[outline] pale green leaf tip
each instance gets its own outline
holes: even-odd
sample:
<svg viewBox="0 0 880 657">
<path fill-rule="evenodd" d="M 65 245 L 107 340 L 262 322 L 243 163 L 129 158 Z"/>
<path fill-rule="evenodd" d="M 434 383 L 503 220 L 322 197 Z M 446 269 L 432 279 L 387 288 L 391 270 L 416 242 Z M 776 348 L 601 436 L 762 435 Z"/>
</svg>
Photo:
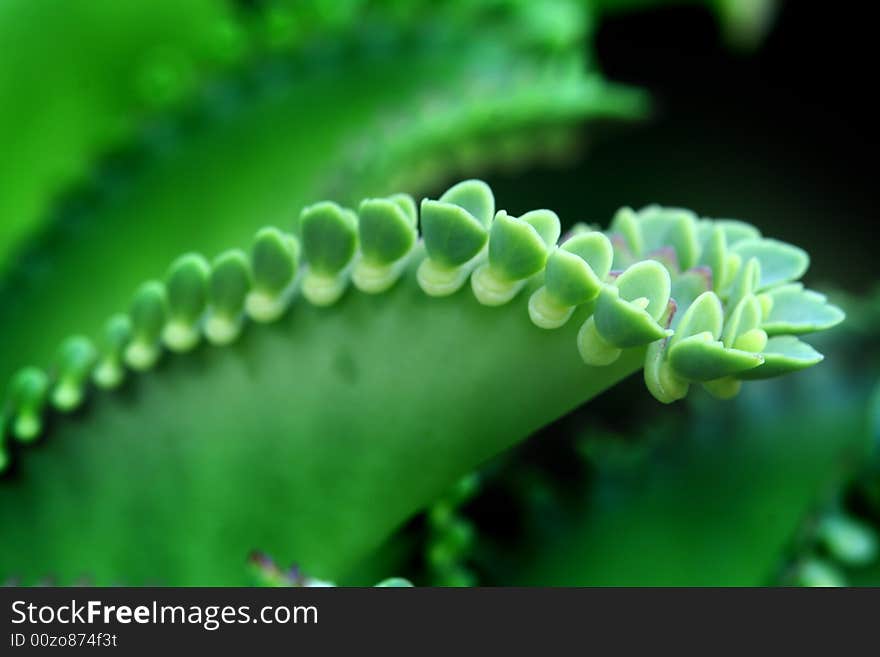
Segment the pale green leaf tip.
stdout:
<svg viewBox="0 0 880 657">
<path fill-rule="evenodd" d="M 467 211 L 471 216 L 484 226 L 488 226 L 495 213 L 495 202 L 494 195 L 490 187 L 483 181 L 475 179 L 469 179 L 456 184 L 450 188 L 439 198 L 440 202 L 456 205 Z"/>
</svg>

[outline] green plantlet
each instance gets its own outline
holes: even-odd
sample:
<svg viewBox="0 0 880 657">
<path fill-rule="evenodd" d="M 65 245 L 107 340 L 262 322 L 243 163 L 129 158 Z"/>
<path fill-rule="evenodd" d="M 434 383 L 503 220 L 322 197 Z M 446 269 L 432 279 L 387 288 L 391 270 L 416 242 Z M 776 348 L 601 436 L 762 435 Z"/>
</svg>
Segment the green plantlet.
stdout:
<svg viewBox="0 0 880 657">
<path fill-rule="evenodd" d="M 182 256 L 173 263 L 167 276 L 166 283 L 168 306 L 168 321 L 163 332 L 163 340 L 166 346 L 173 351 L 183 352 L 191 350 L 197 345 L 201 334 L 199 324 L 206 308 L 210 267 L 206 259 L 198 254 L 190 253 Z"/>
<path fill-rule="evenodd" d="M 346 289 L 349 279 L 350 267 L 356 254 L 358 243 L 358 217 L 354 212 L 331 202 L 323 202 L 305 208 L 299 218 L 299 231 L 302 241 L 304 254 L 308 267 L 302 283 L 303 294 L 313 305 L 328 306 L 336 302 Z"/>
<path fill-rule="evenodd" d="M 251 271 L 247 255 L 242 250 L 230 250 L 218 256 L 211 265 L 208 295 L 209 299 L 205 330 L 206 337 L 212 344 L 219 345 L 229 344 L 237 338 L 241 331 L 244 319 L 245 304 L 251 285 Z"/>
<path fill-rule="evenodd" d="M 298 239 L 273 227 L 268 227 L 258 231 L 252 246 L 250 260 L 252 275 L 252 288 L 246 297 L 245 306 L 250 316 L 257 322 L 270 322 L 279 318 L 286 309 L 293 293 L 293 285 L 298 266 L 300 249 Z"/>
<path fill-rule="evenodd" d="M 12 419 L 11 430 L 16 439 L 23 443 L 33 442 L 40 434 L 43 428 L 43 417 L 46 405 L 50 384 L 48 375 L 42 370 L 32 367 L 27 367 L 18 372 L 12 380 L 8 396 L 7 413 Z"/>
<path fill-rule="evenodd" d="M 768 335 L 787 334 L 796 335 L 824 330 L 837 324 L 843 319 L 842 312 L 834 306 L 828 304 L 826 296 L 817 292 L 805 289 L 801 283 L 791 283 L 771 289 L 762 297 L 768 301 L 764 313 L 768 316 L 762 325 Z"/>
<path fill-rule="evenodd" d="M 132 325 L 129 316 L 124 314 L 118 314 L 111 317 L 105 325 L 99 347 L 100 353 L 92 378 L 95 384 L 100 388 L 111 389 L 120 385 L 125 377 L 125 352 L 132 335 Z"/>
<path fill-rule="evenodd" d="M 617 247 L 614 253 L 615 259 L 613 266 L 621 270 L 630 264 L 644 252 L 645 248 L 643 235 L 639 222 L 639 216 L 632 208 L 622 207 L 616 213 L 611 222 L 610 229 L 617 238 Z"/>
<path fill-rule="evenodd" d="M 746 263 L 753 258 L 760 263 L 760 274 L 757 284 L 757 289 L 762 290 L 777 285 L 799 279 L 806 271 L 809 265 L 809 257 L 802 249 L 776 240 L 763 238 L 749 238 L 736 242 L 730 249 Z"/>
<path fill-rule="evenodd" d="M 130 340 L 125 349 L 124 357 L 126 364 L 134 370 L 143 371 L 151 368 L 161 356 L 161 341 L 168 315 L 166 286 L 157 281 L 149 281 L 141 286 L 135 295 L 131 306 L 130 315 L 132 331 Z"/>
<path fill-rule="evenodd" d="M 56 379 L 51 394 L 51 404 L 60 411 L 72 411 L 82 403 L 97 357 L 97 352 L 91 341 L 83 336 L 73 336 L 62 343 L 56 360 Z"/>
<path fill-rule="evenodd" d="M 669 363 L 676 374 L 687 382 L 706 382 L 734 375 L 761 365 L 764 359 L 758 354 L 767 342 L 766 334 L 753 340 L 751 331 L 762 331 L 758 328 L 749 329 L 747 334 L 740 336 L 735 329 L 728 332 L 724 341 L 720 341 L 722 331 L 723 311 L 720 299 L 712 292 L 704 292 L 689 308 L 668 347 Z M 737 309 L 750 301 L 757 307 L 757 301 L 751 296 L 742 300 Z"/>
<path fill-rule="evenodd" d="M 778 332 L 798 334 L 828 328 L 843 320 L 843 312 L 828 303 L 823 295 L 803 289 L 801 283 L 788 283 L 804 273 L 809 259 L 802 250 L 775 240 L 765 239 L 751 226 L 735 220 L 695 220 L 683 211 L 668 212 L 653 207 L 641 212 L 626 211 L 614 220 L 621 242 L 629 252 L 647 254 L 658 251 L 658 234 L 673 243 L 677 264 L 695 264 L 696 268 L 673 274 L 673 298 L 675 309 L 670 321 L 675 337 L 654 342 L 649 346 L 645 369 L 646 385 L 659 400 L 669 402 L 682 398 L 691 383 L 698 382 L 717 397 L 728 398 L 737 393 L 743 380 L 768 378 L 813 365 L 821 360 L 822 356 L 790 334 L 779 340 L 773 337 Z M 701 284 L 701 267 L 707 274 Z"/>
<path fill-rule="evenodd" d="M 659 206 L 650 206 L 639 212 L 638 221 L 641 238 L 641 250 L 633 253 L 639 257 L 646 257 L 671 247 L 675 255 L 673 267 L 683 272 L 696 264 L 699 253 L 696 216 L 692 211 L 676 208 L 666 208 Z"/>
<path fill-rule="evenodd" d="M 495 211 L 495 201 L 491 189 L 483 181 L 469 180 L 457 184 L 448 190 L 437 201 L 424 199 L 421 205 L 421 226 L 427 257 L 420 266 L 418 272 L 418 281 L 425 293 L 434 296 L 448 296 L 459 290 L 482 256 L 489 237 L 488 229 Z"/>
<path fill-rule="evenodd" d="M 783 374 L 816 363 L 822 356 L 793 336 L 765 331 L 778 293 L 787 320 L 801 332 L 812 326 L 827 327 L 844 316 L 820 296 L 778 291 L 795 270 L 772 264 L 776 242 L 767 247 L 743 236 L 748 253 L 704 256 L 704 244 L 720 250 L 734 240 L 686 211 L 621 212 L 608 234 L 581 228 L 557 247 L 558 219 L 551 211 L 534 211 L 517 218 L 495 212 L 493 195 L 484 182 L 467 181 L 422 206 L 423 245 L 415 244 L 413 204 L 401 195 L 361 204 L 366 221 L 330 202 L 310 206 L 301 214 L 302 265 L 297 237 L 273 227 L 258 231 L 249 259 L 240 251 L 224 252 L 206 271 L 204 260 L 189 255 L 174 265 L 166 283 L 151 281 L 138 289 L 126 320 L 114 316 L 93 358 L 79 338 L 65 344 L 57 376 L 81 396 L 90 376 L 104 388 L 119 385 L 126 365 L 143 371 L 156 364 L 168 325 L 182 322 L 224 349 L 197 349 L 186 359 L 170 358 L 149 377 L 139 377 L 133 398 L 97 394 L 84 415 L 53 424 L 59 434 L 52 447 L 21 460 L 26 488 L 0 486 L 0 522 L 10 539 L 0 549 L 11 573 L 30 575 L 57 562 L 66 570 L 104 567 L 85 552 L 64 553 L 55 548 L 81 539 L 85 511 L 95 526 L 118 526 L 122 501 L 102 493 L 115 486 L 148 505 L 150 555 L 151 573 L 188 572 L 193 581 L 236 580 L 231 566 L 254 539 L 275 553 L 291 554 L 324 581 L 336 579 L 344 567 L 376 547 L 396 527 L 488 457 L 643 367 L 648 388 L 663 403 L 683 397 L 691 384 L 702 383 L 719 394 L 735 393 L 743 380 Z M 461 495 L 430 515 L 435 531 L 425 558 L 445 584 L 473 582 L 461 560 L 473 541 L 471 527 L 451 511 Z M 26 441 L 37 437 L 50 387 L 50 376 L 31 367 L 14 379 L 4 414 L 11 434 Z M 342 294 L 360 263 L 391 265 L 381 292 Z M 41 523 L 23 519 L 44 509 L 48 496 L 65 506 L 65 520 L 49 532 L 56 540 L 35 540 Z M 169 545 L 183 531 L 199 557 L 181 569 Z M 180 510 L 197 508 L 196 498 L 225 511 L 187 522 Z M 486 295 L 485 277 L 515 283 L 500 296 Z M 710 261 L 729 270 L 730 285 L 719 293 Z M 216 434 L 234 420 L 238 431 L 231 440 L 215 441 Z M 298 280 L 303 280 L 303 302 L 287 314 Z M 169 461 L 184 467 L 192 489 L 183 488 Z M 214 537 L 227 525 L 236 529 L 219 551 Z M 797 298 L 808 304 L 807 321 L 797 321 Z M 240 490 L 248 490 L 261 504 L 240 504 Z M 293 513 L 297 526 L 264 520 Z M 776 275 L 761 288 L 762 261 Z M 249 319 L 266 324 L 239 338 Z M 320 284 L 306 294 L 308 275 L 320 277 Z M 143 441 L 142 426 L 150 426 L 156 441 Z M 118 555 L 134 571 L 147 566 Z M 29 552 L 5 549 L 20 544 L 37 546 Z M 437 288 L 431 271 L 448 273 Z M 611 271 L 612 263 L 629 260 L 624 270 Z M 786 246 L 780 261 L 794 261 Z M 89 468 L 98 457 L 104 468 Z"/>
<path fill-rule="evenodd" d="M 663 338 L 672 333 L 659 321 L 667 310 L 671 291 L 671 281 L 669 271 L 656 260 L 646 260 L 633 265 L 615 279 L 613 284 L 603 286 L 597 300 L 595 312 L 583 325 L 578 335 L 578 349 L 586 364 L 605 366 L 613 363 L 620 355 L 623 348 L 647 345 Z"/>
<path fill-rule="evenodd" d="M 726 277 L 735 269 L 732 260 L 735 256 L 728 253 L 726 232 L 721 225 L 714 225 L 706 220 L 699 220 L 698 225 L 698 237 L 701 236 L 701 250 L 697 265 L 712 273 L 711 289 L 717 292 L 726 287 L 727 283 Z"/>
<path fill-rule="evenodd" d="M 510 301 L 525 285 L 528 279 L 544 269 L 550 249 L 555 246 L 560 234 L 560 222 L 556 214 L 548 210 L 541 210 L 530 212 L 518 218 L 510 216 L 503 210 L 496 214 L 491 228 L 487 263 L 480 265 L 471 277 L 473 292 L 479 302 L 490 306 L 502 305 Z"/>
<path fill-rule="evenodd" d="M 757 258 L 753 258 L 743 261 L 739 256 L 735 256 L 734 262 L 738 263 L 745 262 L 734 275 L 731 285 L 721 296 L 726 298 L 727 305 L 732 308 L 736 308 L 740 301 L 747 296 L 758 293 L 759 289 L 761 265 Z"/>
<path fill-rule="evenodd" d="M 792 336 L 775 336 L 768 339 L 761 353 L 763 364 L 753 369 L 739 373 L 738 378 L 745 380 L 750 380 L 771 378 L 798 371 L 815 365 L 822 361 L 824 357 L 811 346 Z"/>
<path fill-rule="evenodd" d="M 417 208 L 411 195 L 399 194 L 386 199 L 367 199 L 361 203 L 358 213 L 359 240 L 361 255 L 355 263 L 352 276 L 355 286 L 363 292 L 374 294 L 383 292 L 395 283 L 402 274 L 418 237 L 417 226 Z"/>
<path fill-rule="evenodd" d="M 532 322 L 541 328 L 550 329 L 560 328 L 570 319 L 576 307 L 592 301 L 598 296 L 603 282 L 610 272 L 614 255 L 613 247 L 609 239 L 603 233 L 588 231 L 572 236 L 550 254 L 545 271 L 544 285 L 533 293 L 529 301 L 529 312 Z"/>
</svg>

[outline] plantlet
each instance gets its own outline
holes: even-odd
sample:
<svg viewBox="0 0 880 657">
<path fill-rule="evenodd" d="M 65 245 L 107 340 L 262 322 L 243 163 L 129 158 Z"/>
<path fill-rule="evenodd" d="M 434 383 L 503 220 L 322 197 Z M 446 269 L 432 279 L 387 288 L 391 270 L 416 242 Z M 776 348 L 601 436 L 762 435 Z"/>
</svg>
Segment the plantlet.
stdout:
<svg viewBox="0 0 880 657">
<path fill-rule="evenodd" d="M 826 329 L 841 321 L 844 313 L 795 283 L 808 267 L 804 251 L 763 237 L 747 223 L 703 219 L 688 211 L 655 207 L 620 211 L 606 233 L 580 227 L 557 243 L 561 222 L 545 209 L 514 218 L 500 210 L 487 184 L 471 180 L 454 186 L 437 200 L 424 200 L 417 223 L 412 199 L 399 195 L 362 202 L 363 222 L 355 211 L 329 202 L 305 207 L 291 231 L 260 229 L 247 257 L 233 250 L 210 261 L 192 253 L 175 260 L 164 282 L 154 280 L 138 288 L 126 320 L 113 316 L 101 346 L 89 349 L 84 340 L 68 343 L 51 373 L 29 367 L 14 378 L 4 413 L 5 437 L 29 443 L 45 430 L 48 399 L 64 412 L 90 397 L 80 416 L 52 417 L 46 448 L 24 450 L 12 475 L 0 485 L 3 574 L 32 579 L 51 571 L 68 580 L 87 572 L 99 584 L 118 575 L 183 583 L 238 582 L 240 563 L 254 546 L 296 561 L 320 579 L 338 579 L 410 515 L 424 507 L 477 464 L 643 367 L 648 390 L 663 403 L 680 399 L 696 384 L 726 398 L 746 380 L 779 376 L 818 363 L 822 356 L 793 335 Z M 89 381 L 126 390 L 88 396 Z M 95 551 L 98 535 L 117 537 Z M 144 374 L 124 376 L 123 365 Z M 216 345 L 198 345 L 203 334 Z"/>
</svg>

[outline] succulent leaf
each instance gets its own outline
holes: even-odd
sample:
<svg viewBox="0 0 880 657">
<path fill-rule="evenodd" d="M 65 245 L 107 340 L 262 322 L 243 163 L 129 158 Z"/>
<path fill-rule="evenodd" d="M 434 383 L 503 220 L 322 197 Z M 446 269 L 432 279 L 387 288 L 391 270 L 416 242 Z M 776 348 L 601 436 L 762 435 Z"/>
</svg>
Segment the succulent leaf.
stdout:
<svg viewBox="0 0 880 657">
<path fill-rule="evenodd" d="M 296 238 L 272 226 L 259 230 L 251 247 L 250 266 L 252 274 L 253 288 L 247 295 L 246 306 L 249 314 L 257 321 L 274 321 L 283 313 L 292 292 L 292 286 L 299 262 L 300 248 Z"/>
<path fill-rule="evenodd" d="M 242 250 L 229 250 L 216 257 L 211 266 L 208 310 L 205 322 L 205 335 L 210 342 L 217 345 L 227 344 L 233 341 L 241 331 L 246 300 L 251 287 L 251 270 L 247 255 Z"/>
<path fill-rule="evenodd" d="M 61 411 L 70 411 L 78 407 L 82 403 L 97 357 L 97 352 L 91 341 L 83 336 L 72 336 L 62 343 L 56 361 L 56 380 L 51 395 L 52 406 Z"/>
<path fill-rule="evenodd" d="M 595 328 L 605 341 L 619 348 L 647 345 L 668 335 L 666 327 L 657 322 L 667 308 L 671 291 L 671 280 L 668 270 L 655 260 L 646 260 L 633 265 L 616 279 L 613 285 L 607 285 L 602 288 L 597 301 L 595 313 Z"/>
<path fill-rule="evenodd" d="M 713 275 L 712 282 L 713 288 L 717 293 L 726 288 L 727 282 L 725 278 L 727 272 L 726 265 L 728 253 L 728 249 L 726 233 L 721 226 L 709 224 L 706 238 L 702 245 L 702 250 L 697 264 L 707 267 Z"/>
<path fill-rule="evenodd" d="M 358 221 L 360 256 L 355 262 L 352 277 L 354 283 L 361 291 L 369 293 L 380 293 L 395 283 L 403 271 L 407 257 L 411 252 L 418 238 L 417 227 L 417 212 L 414 200 L 409 195 L 399 194 L 386 199 L 369 199 L 362 202 L 359 208 Z"/>
<path fill-rule="evenodd" d="M 159 281 L 150 281 L 143 284 L 136 293 L 130 309 L 132 332 L 131 338 L 125 350 L 125 361 L 132 369 L 143 371 L 152 367 L 161 355 L 161 339 L 168 316 L 166 287 Z"/>
<path fill-rule="evenodd" d="M 503 210 L 496 214 L 490 231 L 488 251 L 488 262 L 478 267 L 471 278 L 474 293 L 478 300 L 486 305 L 502 305 L 511 299 L 525 284 L 527 279 L 543 270 L 547 260 L 549 250 L 555 246 L 560 234 L 560 223 L 556 214 L 548 210 L 536 210 L 517 218 L 509 215 Z"/>
<path fill-rule="evenodd" d="M 749 371 L 738 374 L 738 378 L 746 380 L 770 378 L 802 370 L 817 364 L 823 360 L 824 356 L 818 352 L 811 346 L 792 336 L 774 336 L 769 339 L 761 354 L 764 360 L 763 364 Z"/>
<path fill-rule="evenodd" d="M 303 293 L 307 300 L 316 305 L 325 306 L 332 305 L 344 292 L 348 283 L 348 270 L 353 261 L 358 245 L 358 216 L 352 211 L 331 202 L 321 202 L 305 208 L 300 216 L 298 227 L 302 242 L 304 256 L 308 267 L 302 286 Z"/>
<path fill-rule="evenodd" d="M 723 334 L 723 342 L 726 347 L 732 347 L 740 336 L 761 326 L 762 318 L 762 310 L 759 300 L 752 293 L 741 299 L 730 314 L 725 324 Z"/>
<path fill-rule="evenodd" d="M 682 339 L 703 333 L 709 333 L 713 340 L 717 340 L 721 335 L 724 319 L 724 311 L 720 299 L 712 292 L 707 291 L 701 294 L 689 305 L 675 328 L 675 334 L 669 341 L 670 348 Z"/>
<path fill-rule="evenodd" d="M 614 257 L 611 241 L 604 234 L 593 231 L 575 233 L 549 255 L 545 269 L 544 285 L 533 294 L 529 302 L 529 312 L 533 323 L 542 328 L 549 329 L 558 328 L 566 323 L 577 306 L 593 301 L 600 293 L 604 279 L 608 276 Z"/>
<path fill-rule="evenodd" d="M 761 234 L 757 227 L 743 221 L 732 219 L 716 219 L 711 220 L 713 224 L 721 229 L 724 233 L 727 244 L 731 247 L 745 240 L 752 240 L 761 238 Z"/>
<path fill-rule="evenodd" d="M 464 210 L 479 223 L 485 227 L 489 225 L 495 213 L 495 199 L 491 189 L 484 181 L 473 179 L 460 182 L 451 187 L 439 198 L 439 202 L 458 206 Z"/>
<path fill-rule="evenodd" d="M 359 243 L 363 259 L 369 262 L 384 265 L 392 263 L 406 256 L 413 247 L 417 238 L 415 207 L 410 197 L 406 196 L 412 204 L 412 215 L 408 210 L 409 205 L 394 199 L 369 199 L 362 202 L 358 212 Z"/>
<path fill-rule="evenodd" d="M 649 252 L 666 247 L 672 247 L 675 253 L 679 269 L 685 270 L 690 268 L 696 264 L 699 253 L 699 244 L 697 234 L 696 217 L 691 211 L 677 208 L 666 208 L 658 206 L 649 206 L 638 213 L 639 224 L 644 241 L 643 251 Z"/>
<path fill-rule="evenodd" d="M 99 345 L 100 355 L 92 377 L 95 384 L 100 388 L 111 389 L 120 385 L 125 377 L 125 351 L 131 339 L 132 331 L 132 325 L 129 316 L 125 314 L 116 314 L 106 322 Z"/>
<path fill-rule="evenodd" d="M 599 296 L 594 317 L 597 330 L 608 342 L 619 347 L 628 347 L 644 345 L 668 336 L 667 330 L 647 311 L 646 297 L 639 297 L 629 301 L 621 298 L 618 288 L 611 286 L 605 286 Z"/>
<path fill-rule="evenodd" d="M 760 262 L 757 258 L 752 257 L 745 261 L 745 265 L 739 266 L 742 261 L 738 254 L 734 254 L 734 266 L 739 267 L 734 276 L 733 281 L 730 287 L 722 296 L 726 298 L 727 304 L 734 309 L 742 299 L 759 291 L 761 276 L 761 267 Z"/>
<path fill-rule="evenodd" d="M 445 192 L 438 201 L 423 199 L 421 207 L 421 229 L 428 258 L 423 261 L 418 273 L 420 286 L 428 294 L 434 296 L 446 296 L 455 292 L 463 285 L 488 241 L 488 227 L 494 214 L 494 197 L 488 186 L 481 181 L 469 180 L 457 184 Z"/>
<path fill-rule="evenodd" d="M 167 276 L 166 283 L 168 303 L 168 322 L 163 332 L 163 339 L 167 347 L 175 351 L 188 351 L 196 345 L 200 337 L 200 333 L 198 324 L 206 308 L 210 267 L 206 259 L 198 254 L 190 253 L 182 256 L 173 263 Z"/>
<path fill-rule="evenodd" d="M 673 278 L 671 289 L 671 296 L 675 301 L 677 311 L 672 320 L 672 328 L 676 328 L 683 316 L 683 311 L 690 307 L 696 299 L 706 292 L 712 290 L 712 271 L 703 267 L 699 267 L 683 272 Z"/>
<path fill-rule="evenodd" d="M 774 285 L 785 283 L 799 279 L 806 271 L 809 265 L 809 257 L 806 252 L 795 246 L 771 239 L 757 239 L 753 238 L 741 240 L 732 246 L 732 251 L 741 257 L 746 262 L 753 258 L 757 259 L 760 264 L 760 277 L 757 289 L 762 290 Z"/>
<path fill-rule="evenodd" d="M 669 362 L 674 371 L 684 380 L 701 382 L 710 381 L 737 374 L 761 365 L 763 361 L 761 355 L 737 349 L 727 348 L 707 331 L 682 339 L 669 349 Z"/>
<path fill-rule="evenodd" d="M 11 430 L 16 439 L 24 443 L 32 442 L 38 438 L 43 428 L 43 416 L 49 391 L 50 383 L 48 375 L 38 368 L 28 367 L 18 372 L 11 382 L 10 386 L 8 407 L 12 420 Z"/>
<path fill-rule="evenodd" d="M 640 223 L 637 215 L 634 210 L 628 207 L 625 207 L 618 210 L 613 219 L 610 228 L 612 234 L 618 234 L 623 237 L 630 253 L 635 256 L 640 256 L 645 250 L 645 244 Z"/>
<path fill-rule="evenodd" d="M 770 335 L 787 334 L 796 335 L 829 329 L 843 321 L 844 313 L 837 307 L 828 303 L 825 295 L 806 289 L 799 282 L 786 285 L 781 285 L 768 291 L 767 294 L 770 300 L 770 309 L 761 326 Z"/>
</svg>

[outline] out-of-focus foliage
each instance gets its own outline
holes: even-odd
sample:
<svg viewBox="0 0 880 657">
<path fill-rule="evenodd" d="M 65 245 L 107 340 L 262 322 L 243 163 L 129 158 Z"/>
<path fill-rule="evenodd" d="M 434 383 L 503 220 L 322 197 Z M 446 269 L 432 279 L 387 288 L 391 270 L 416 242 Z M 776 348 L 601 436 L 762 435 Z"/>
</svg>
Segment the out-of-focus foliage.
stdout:
<svg viewBox="0 0 880 657">
<path fill-rule="evenodd" d="M 130 2 L 101 3 L 81 0 L 60 3 L 25 0 L 11 0 L 0 5 L 0 38 L 4 53 L 0 74 L 0 138 L 4 155 L 0 171 L 0 254 L 4 258 L 26 237 L 37 218 L 49 212 L 54 196 L 66 185 L 91 174 L 95 157 L 104 147 L 127 139 L 143 116 L 152 109 L 179 99 L 196 77 L 218 67 L 214 34 L 232 19 L 231 5 L 214 0 Z"/>
</svg>

